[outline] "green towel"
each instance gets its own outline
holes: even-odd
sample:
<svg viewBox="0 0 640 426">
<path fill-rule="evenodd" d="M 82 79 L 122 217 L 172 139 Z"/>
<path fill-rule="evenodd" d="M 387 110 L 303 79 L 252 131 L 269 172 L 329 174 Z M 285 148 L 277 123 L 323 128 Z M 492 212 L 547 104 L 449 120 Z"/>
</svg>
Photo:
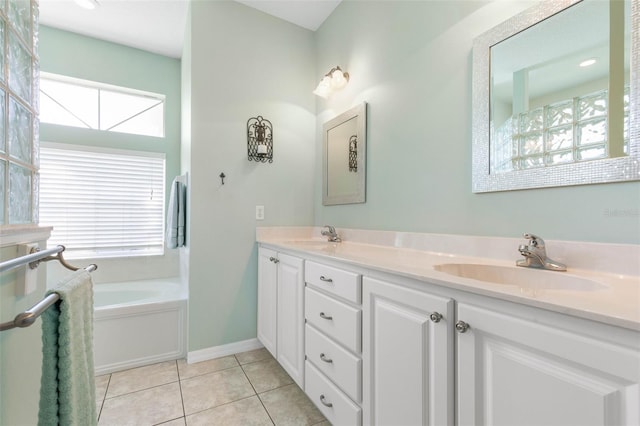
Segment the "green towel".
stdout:
<svg viewBox="0 0 640 426">
<path fill-rule="evenodd" d="M 49 307 L 42 315 L 43 360 L 38 425 L 43 426 L 53 425 L 72 426 L 89 426 L 97 424 L 95 393 L 93 347 L 93 286 L 90 274 L 83 269 L 73 273 L 46 294 L 57 293 L 61 300 Z"/>
</svg>

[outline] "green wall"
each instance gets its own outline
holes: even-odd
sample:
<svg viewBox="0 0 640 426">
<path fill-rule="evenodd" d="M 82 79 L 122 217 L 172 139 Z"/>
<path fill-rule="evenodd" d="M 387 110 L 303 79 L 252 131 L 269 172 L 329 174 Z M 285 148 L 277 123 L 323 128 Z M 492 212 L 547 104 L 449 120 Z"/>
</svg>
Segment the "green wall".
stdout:
<svg viewBox="0 0 640 426">
<path fill-rule="evenodd" d="M 167 95 L 165 106 L 165 137 L 161 138 L 77 128 L 40 123 L 40 141 L 66 143 L 166 153 L 166 180 L 167 194 L 172 180 L 180 171 L 180 60 L 45 26 L 41 26 L 39 41 L 40 65 L 41 71 Z"/>
<path fill-rule="evenodd" d="M 189 195 L 190 213 L 187 240 L 189 293 L 189 350 L 193 351 L 256 338 L 257 289 L 257 252 L 255 242 L 255 225 L 310 225 L 313 221 L 313 193 L 315 134 L 315 103 L 311 91 L 314 85 L 314 56 L 313 33 L 235 2 L 227 1 L 192 1 L 183 65 L 183 85 L 188 103 L 183 111 L 184 146 L 183 171 L 190 173 Z M 247 160 L 247 120 L 260 115 L 273 123 L 274 151 L 273 163 L 258 163 Z M 265 221 L 255 221 L 255 205 L 265 205 Z M 218 176 L 223 171 L 226 177 L 224 186 Z"/>
<path fill-rule="evenodd" d="M 316 80 L 338 63 L 351 74 L 350 85 L 327 101 L 318 98 L 315 199 L 315 225 L 328 223 L 340 227 L 512 237 L 519 237 L 524 232 L 532 232 L 549 239 L 626 243 L 640 243 L 640 182 L 621 183 L 476 194 L 471 193 L 471 110 L 472 42 L 474 38 L 534 3 L 519 1 L 360 1 L 344 0 L 315 34 L 316 48 Z M 368 102 L 367 181 L 367 204 L 323 207 L 321 193 L 321 123 L 362 101 Z"/>
</svg>

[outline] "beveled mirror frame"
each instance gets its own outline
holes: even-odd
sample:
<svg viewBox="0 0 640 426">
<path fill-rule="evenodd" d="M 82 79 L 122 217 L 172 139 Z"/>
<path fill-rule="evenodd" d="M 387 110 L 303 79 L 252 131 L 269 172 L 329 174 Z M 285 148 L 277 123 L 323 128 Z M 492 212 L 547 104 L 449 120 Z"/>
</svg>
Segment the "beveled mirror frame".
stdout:
<svg viewBox="0 0 640 426">
<path fill-rule="evenodd" d="M 364 203 L 366 200 L 366 151 L 367 139 L 366 135 L 367 117 L 367 107 L 365 101 L 328 121 L 323 126 L 323 205 L 327 206 L 334 205 Z M 354 194 L 338 196 L 329 194 L 328 191 L 328 135 L 330 130 L 354 118 L 358 119 L 356 125 L 358 142 L 357 147 L 357 188 Z"/>
<path fill-rule="evenodd" d="M 539 168 L 490 174 L 490 47 L 583 0 L 547 0 L 515 16 L 476 38 L 473 46 L 472 155 L 472 192 L 477 193 L 527 189 L 640 180 L 640 109 L 638 92 L 640 85 L 640 2 L 632 0 L 631 19 L 631 49 L 629 135 L 629 155 L 623 157 L 600 159 Z"/>
</svg>

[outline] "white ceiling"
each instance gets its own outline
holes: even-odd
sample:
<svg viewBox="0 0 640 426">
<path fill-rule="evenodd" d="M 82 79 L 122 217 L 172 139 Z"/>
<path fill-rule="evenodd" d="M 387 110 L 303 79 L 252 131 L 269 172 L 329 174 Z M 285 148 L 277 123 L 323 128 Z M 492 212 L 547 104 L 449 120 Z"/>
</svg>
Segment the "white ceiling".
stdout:
<svg viewBox="0 0 640 426">
<path fill-rule="evenodd" d="M 177 58 L 182 57 L 182 51 L 187 12 L 189 0 L 99 0 L 100 6 L 93 10 L 87 10 L 80 7 L 72 0 L 40 0 L 40 24 L 77 33 Z M 333 11 L 342 0 L 235 0 L 241 3 L 308 29 L 315 31 Z"/>
</svg>

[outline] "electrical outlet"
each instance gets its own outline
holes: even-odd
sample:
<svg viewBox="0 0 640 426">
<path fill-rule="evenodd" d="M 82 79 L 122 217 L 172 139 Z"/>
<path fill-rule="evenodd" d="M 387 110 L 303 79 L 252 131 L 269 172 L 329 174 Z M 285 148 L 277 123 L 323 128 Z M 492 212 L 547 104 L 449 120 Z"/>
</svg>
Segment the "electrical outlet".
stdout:
<svg viewBox="0 0 640 426">
<path fill-rule="evenodd" d="M 256 220 L 264 220 L 265 215 L 265 211 L 264 206 L 260 205 L 257 205 L 256 207 L 255 214 Z"/>
</svg>

